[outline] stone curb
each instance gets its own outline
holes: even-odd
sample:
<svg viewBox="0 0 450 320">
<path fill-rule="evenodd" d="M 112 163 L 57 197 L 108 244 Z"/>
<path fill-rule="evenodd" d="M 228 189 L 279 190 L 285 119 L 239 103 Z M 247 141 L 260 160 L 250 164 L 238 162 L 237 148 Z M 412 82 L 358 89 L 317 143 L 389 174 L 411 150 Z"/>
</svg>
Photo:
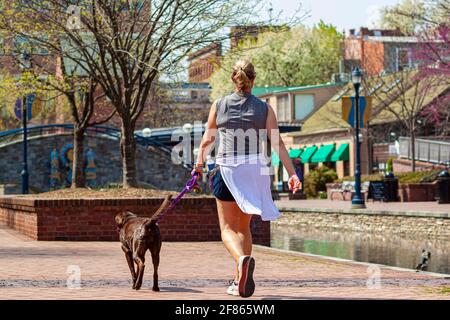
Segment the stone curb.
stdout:
<svg viewBox="0 0 450 320">
<path fill-rule="evenodd" d="M 278 209 L 283 212 L 304 213 L 318 213 L 337 214 L 361 215 L 368 215 L 391 216 L 421 217 L 431 218 L 450 219 L 450 213 L 440 212 L 414 211 L 379 211 L 363 209 L 339 209 L 309 208 L 287 207 L 279 207 Z"/>
<path fill-rule="evenodd" d="M 289 254 L 302 257 L 308 257 L 337 262 L 349 263 L 349 264 L 365 266 L 369 267 L 370 266 L 376 266 L 387 269 L 404 272 L 416 273 L 416 271 L 412 269 L 405 268 L 373 263 L 364 262 L 347 259 L 340 258 L 328 256 L 319 255 L 307 253 L 274 248 L 260 245 L 253 244 L 253 246 L 259 249 L 280 253 Z M 450 274 L 446 274 L 430 272 L 421 272 L 418 274 L 426 275 L 439 278 L 450 279 Z"/>
</svg>

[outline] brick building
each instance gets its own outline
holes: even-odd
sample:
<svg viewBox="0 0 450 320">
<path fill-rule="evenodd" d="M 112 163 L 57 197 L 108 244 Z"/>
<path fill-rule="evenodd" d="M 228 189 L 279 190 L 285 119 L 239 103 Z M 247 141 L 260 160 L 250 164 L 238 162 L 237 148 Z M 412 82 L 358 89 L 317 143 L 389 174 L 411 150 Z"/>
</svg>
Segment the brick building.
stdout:
<svg viewBox="0 0 450 320">
<path fill-rule="evenodd" d="M 220 63 L 220 59 L 222 55 L 222 45 L 219 43 L 213 43 L 193 53 L 188 57 L 189 67 L 188 71 L 189 83 L 208 83 L 210 78 L 214 71 Z"/>
<path fill-rule="evenodd" d="M 350 73 L 354 67 L 358 67 L 364 70 L 366 76 L 370 76 L 382 73 L 388 73 L 400 71 L 404 68 L 410 68 L 415 66 L 416 62 L 412 53 L 413 48 L 417 46 L 419 41 L 416 37 L 406 36 L 398 30 L 378 30 L 365 28 L 361 28 L 357 33 L 354 29 L 349 30 L 349 35 L 344 39 L 343 58 L 343 72 Z"/>
<path fill-rule="evenodd" d="M 282 31 L 287 29 L 289 27 L 283 26 L 274 26 L 264 25 L 260 26 L 256 25 L 251 25 L 249 26 L 235 26 L 230 28 L 230 49 L 236 48 L 242 41 L 246 39 L 250 39 L 256 41 L 258 38 L 258 34 L 271 31 Z"/>
<path fill-rule="evenodd" d="M 220 60 L 222 56 L 222 43 L 213 43 L 191 54 L 188 58 L 189 65 L 188 70 L 188 79 L 189 83 L 208 83 L 211 76 L 220 64 Z M 262 26 L 252 25 L 250 26 L 235 26 L 231 27 L 229 36 L 230 40 L 230 50 L 236 48 L 243 40 L 248 39 L 256 41 L 260 33 L 271 31 L 282 31 L 287 27 L 281 26 Z"/>
<path fill-rule="evenodd" d="M 299 158 L 304 166 L 304 173 L 324 165 L 336 170 L 338 177 L 342 178 L 353 174 L 355 167 L 354 151 L 355 145 L 354 132 L 348 123 L 342 119 L 342 97 L 353 95 L 353 84 L 346 85 L 321 106 L 313 110 L 302 122 L 301 131 L 285 133 L 281 135 L 284 142 L 291 151 L 292 158 Z M 361 174 L 370 174 L 373 169 L 373 163 L 377 162 L 384 166 L 389 157 L 395 156 L 395 152 L 390 148 L 398 137 L 408 135 L 394 114 L 386 108 L 384 103 L 388 97 L 394 97 L 389 105 L 390 110 L 400 112 L 401 106 L 397 99 L 404 95 L 410 97 L 414 96 L 414 88 L 408 89 L 404 92 L 398 90 L 393 93 L 388 93 L 392 88 L 392 82 L 397 81 L 394 75 L 383 76 L 367 80 L 366 86 L 361 92 L 363 96 L 372 96 L 372 114 L 367 125 L 361 129 Z M 448 83 L 434 87 L 428 92 L 423 104 L 423 108 L 431 104 L 439 98 L 450 93 Z M 378 85 L 381 77 L 384 81 L 382 86 Z M 369 94 L 375 90 L 379 91 L 379 94 Z M 417 131 L 420 135 L 422 129 L 418 128 Z M 287 180 L 285 172 L 282 179 Z M 280 163 L 275 156 L 275 162 Z"/>
</svg>

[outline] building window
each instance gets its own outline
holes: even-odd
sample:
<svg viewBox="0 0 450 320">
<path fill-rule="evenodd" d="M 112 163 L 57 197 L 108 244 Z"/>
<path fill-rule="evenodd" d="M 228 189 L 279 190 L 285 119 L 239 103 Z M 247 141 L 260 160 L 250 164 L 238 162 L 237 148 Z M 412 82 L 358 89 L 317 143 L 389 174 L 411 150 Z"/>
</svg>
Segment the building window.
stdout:
<svg viewBox="0 0 450 320">
<path fill-rule="evenodd" d="M 406 68 L 411 68 L 412 66 L 412 53 L 410 48 L 396 48 L 396 71 L 400 71 L 405 69 Z"/>
<path fill-rule="evenodd" d="M 282 96 L 277 96 L 277 120 L 280 121 L 290 121 L 291 119 L 291 110 L 289 100 L 289 96 L 287 95 L 280 95 Z"/>
<path fill-rule="evenodd" d="M 295 120 L 302 120 L 306 117 L 313 111 L 314 107 L 314 95 L 306 94 L 302 95 L 295 95 L 295 107 L 294 114 Z"/>
</svg>

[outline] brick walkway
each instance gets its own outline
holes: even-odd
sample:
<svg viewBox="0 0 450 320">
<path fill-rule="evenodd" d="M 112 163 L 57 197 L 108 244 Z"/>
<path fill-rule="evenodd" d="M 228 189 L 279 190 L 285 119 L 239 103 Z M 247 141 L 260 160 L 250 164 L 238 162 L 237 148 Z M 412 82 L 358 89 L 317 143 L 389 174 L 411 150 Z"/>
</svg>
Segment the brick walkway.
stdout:
<svg viewBox="0 0 450 320">
<path fill-rule="evenodd" d="M 439 204 L 435 201 L 425 202 L 392 202 L 386 203 L 369 201 L 366 205 L 368 210 L 379 211 L 413 212 L 427 212 L 450 213 L 450 204 Z M 344 210 L 351 209 L 351 201 L 329 200 L 279 200 L 275 201 L 276 205 L 281 208 L 297 208 L 320 209 L 337 209 Z"/>
<path fill-rule="evenodd" d="M 136 292 L 130 288 L 129 272 L 119 244 L 114 242 L 39 242 L 33 241 L 6 227 L 0 227 L 0 299 L 211 299 L 241 299 L 225 295 L 227 281 L 233 277 L 232 270 L 233 264 L 222 244 L 217 242 L 178 243 L 163 243 L 160 272 L 160 282 L 161 292 L 155 293 L 150 290 L 152 267 L 148 262 L 143 289 Z M 450 279 L 446 279 L 412 272 L 381 268 L 381 288 L 367 288 L 368 270 L 366 265 L 340 262 L 298 254 L 289 254 L 255 246 L 254 255 L 257 262 L 255 279 L 258 286 L 252 299 L 446 299 L 450 299 Z M 67 270 L 70 265 L 77 265 L 81 271 L 81 289 L 68 289 L 65 284 L 69 276 Z"/>
</svg>

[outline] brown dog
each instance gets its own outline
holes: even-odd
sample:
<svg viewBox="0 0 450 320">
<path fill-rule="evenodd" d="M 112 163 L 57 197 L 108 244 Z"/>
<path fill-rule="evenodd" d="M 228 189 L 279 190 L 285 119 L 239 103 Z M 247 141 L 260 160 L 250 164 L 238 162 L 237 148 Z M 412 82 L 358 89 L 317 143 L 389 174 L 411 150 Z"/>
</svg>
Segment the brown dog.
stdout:
<svg viewBox="0 0 450 320">
<path fill-rule="evenodd" d="M 151 218 L 147 218 L 139 217 L 130 212 L 121 212 L 116 215 L 115 220 L 120 231 L 120 240 L 122 244 L 122 250 L 124 251 L 127 262 L 130 269 L 133 283 L 132 288 L 138 290 L 141 288 L 145 266 L 145 253 L 150 250 L 154 267 L 153 282 L 153 291 L 159 291 L 158 282 L 158 269 L 160 256 L 161 240 L 160 230 L 157 224 L 157 219 L 163 211 L 170 203 L 172 196 L 168 195 L 160 207 Z M 134 263 L 138 266 L 135 272 Z"/>
</svg>

